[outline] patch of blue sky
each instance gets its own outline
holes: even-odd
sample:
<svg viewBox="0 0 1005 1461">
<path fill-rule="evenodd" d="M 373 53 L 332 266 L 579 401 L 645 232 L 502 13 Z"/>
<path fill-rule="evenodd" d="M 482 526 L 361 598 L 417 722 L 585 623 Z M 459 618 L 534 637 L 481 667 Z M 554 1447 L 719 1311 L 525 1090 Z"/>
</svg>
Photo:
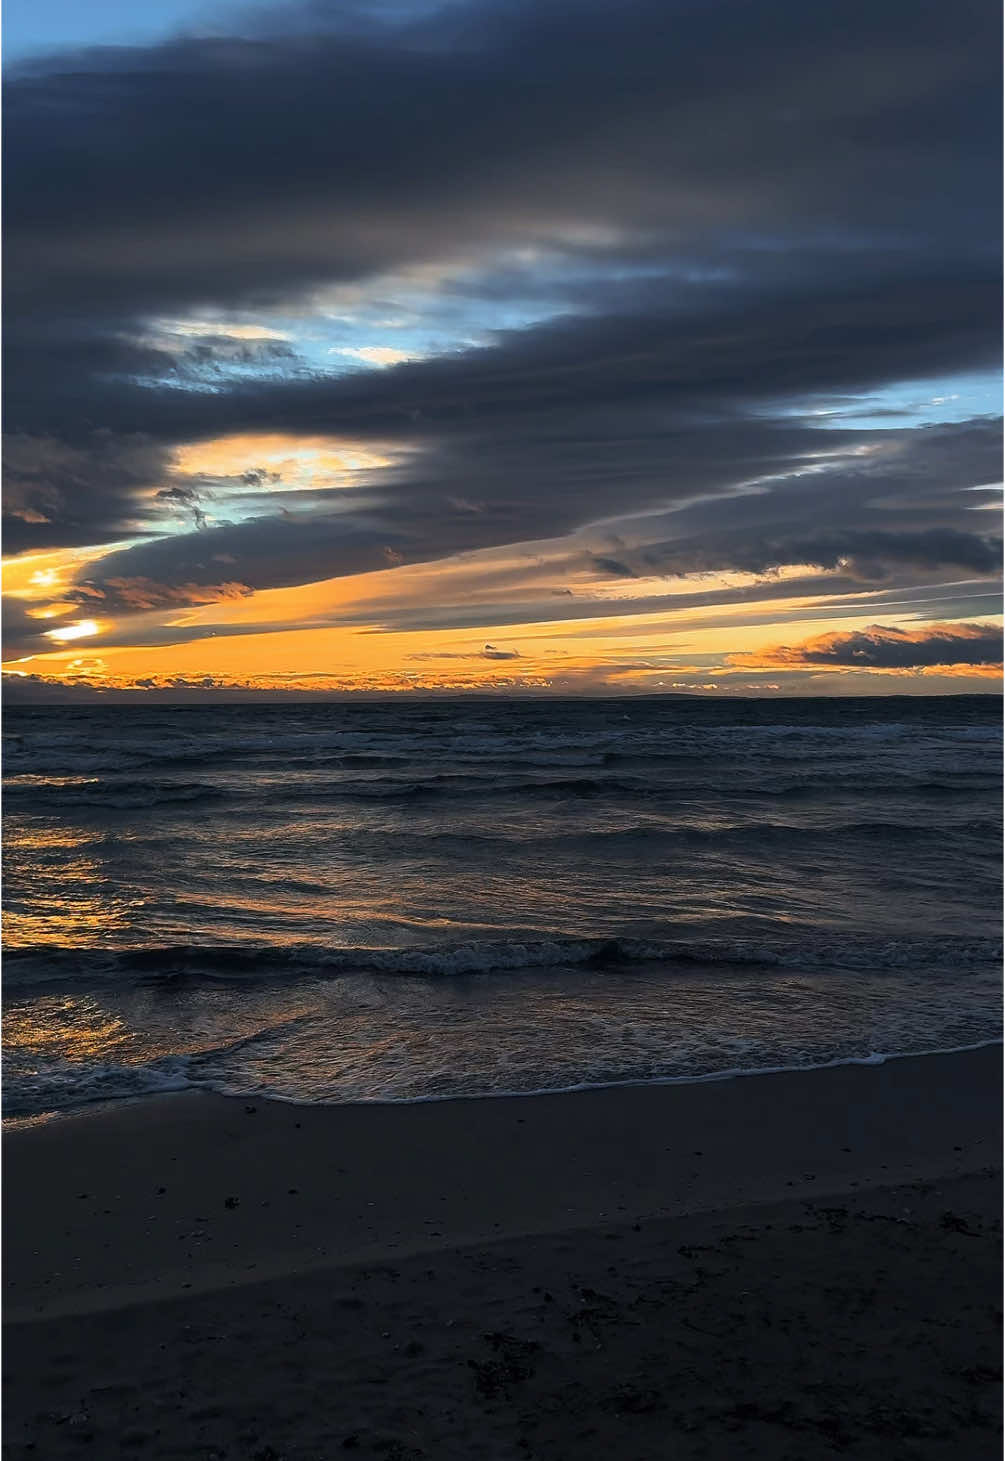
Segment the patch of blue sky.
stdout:
<svg viewBox="0 0 1005 1461">
<path fill-rule="evenodd" d="M 384 367 L 408 360 L 419 360 L 491 344 L 500 332 L 526 328 L 577 310 L 559 272 L 546 279 L 539 270 L 525 270 L 518 279 L 513 273 L 471 268 L 438 271 L 432 268 L 410 275 L 384 277 L 319 292 L 308 307 L 216 315 L 205 313 L 189 319 L 151 321 L 149 340 L 178 356 L 178 371 L 171 384 L 188 389 L 215 389 L 226 379 L 291 375 L 303 370 L 336 374 Z"/>
<path fill-rule="evenodd" d="M 149 0 L 143 5 L 133 0 L 6 0 L 3 9 L 4 64 L 16 64 L 32 57 L 63 48 L 150 43 L 180 32 L 215 33 L 224 12 L 223 6 L 207 4 L 207 0 Z"/>
<path fill-rule="evenodd" d="M 64 49 L 155 44 L 179 36 L 222 36 L 259 33 L 275 6 L 238 0 L 82 0 L 5 0 L 3 11 L 4 64 L 13 66 Z M 356 22 L 394 24 L 439 8 L 443 0 L 344 0 L 332 9 L 329 24 L 346 30 Z M 290 9 L 283 19 L 288 34 L 303 31 L 308 34 L 326 26 L 326 12 L 316 6 Z"/>
<path fill-rule="evenodd" d="M 579 310 L 569 275 L 557 270 L 528 250 L 527 256 L 491 266 L 420 270 L 414 277 L 379 279 L 320 295 L 313 319 L 287 323 L 298 352 L 333 370 L 380 364 L 372 352 L 387 351 L 389 364 L 394 356 L 416 360 L 490 345 L 500 332 L 525 329 Z"/>
<path fill-rule="evenodd" d="M 822 427 L 849 429 L 895 429 L 935 424 L 947 424 L 984 416 L 999 416 L 1002 410 L 1002 375 L 996 371 L 981 371 L 942 377 L 892 383 L 861 394 L 821 397 L 803 400 L 791 405 L 789 413 L 805 418 Z"/>
<path fill-rule="evenodd" d="M 340 375 L 489 346 L 504 332 L 528 329 L 567 316 L 591 313 L 600 308 L 633 307 L 633 292 L 661 276 L 670 290 L 696 283 L 693 268 L 672 269 L 645 259 L 633 262 L 598 254 L 537 247 L 514 250 L 487 260 L 432 264 L 398 275 L 383 276 L 318 291 L 308 304 L 224 315 L 203 314 L 190 320 L 152 321 L 153 340 L 172 351 L 187 353 L 174 384 L 192 389 L 211 389 L 224 378 L 287 376 L 302 371 Z M 244 350 L 217 349 L 200 365 L 190 348 L 200 342 L 209 345 L 211 336 L 245 346 Z M 268 341 L 284 343 L 290 353 L 269 352 Z M 256 336 L 261 349 L 255 358 Z"/>
</svg>

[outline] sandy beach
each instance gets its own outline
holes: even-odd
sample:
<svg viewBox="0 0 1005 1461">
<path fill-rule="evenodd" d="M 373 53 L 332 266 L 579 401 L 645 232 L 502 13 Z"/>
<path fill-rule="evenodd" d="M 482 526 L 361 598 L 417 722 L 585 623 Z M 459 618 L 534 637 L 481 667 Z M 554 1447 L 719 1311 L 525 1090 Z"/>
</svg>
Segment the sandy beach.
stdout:
<svg viewBox="0 0 1005 1461">
<path fill-rule="evenodd" d="M 986 1457 L 999 1454 L 1001 1050 L 997 1049 L 690 1085 L 633 1087 L 533 1097 L 391 1106 L 309 1108 L 183 1093 L 12 1130 L 5 1137 L 6 1452 L 11 1458 L 92 1455 L 314 1461 L 346 1452 L 395 1458 L 542 1457 Z"/>
</svg>

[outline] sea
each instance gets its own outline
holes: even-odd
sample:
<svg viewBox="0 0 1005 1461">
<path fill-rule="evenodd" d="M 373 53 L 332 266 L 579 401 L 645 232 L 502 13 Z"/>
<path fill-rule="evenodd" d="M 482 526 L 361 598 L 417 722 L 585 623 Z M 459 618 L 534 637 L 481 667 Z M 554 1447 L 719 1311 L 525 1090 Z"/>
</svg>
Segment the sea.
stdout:
<svg viewBox="0 0 1005 1461">
<path fill-rule="evenodd" d="M 186 1088 L 301 1103 L 404 1102 L 727 1077 L 977 1046 L 1001 1038 L 1001 708 L 996 696 L 836 698 L 471 699 L 11 708 L 4 714 L 4 1115 L 15 1120 Z"/>
</svg>

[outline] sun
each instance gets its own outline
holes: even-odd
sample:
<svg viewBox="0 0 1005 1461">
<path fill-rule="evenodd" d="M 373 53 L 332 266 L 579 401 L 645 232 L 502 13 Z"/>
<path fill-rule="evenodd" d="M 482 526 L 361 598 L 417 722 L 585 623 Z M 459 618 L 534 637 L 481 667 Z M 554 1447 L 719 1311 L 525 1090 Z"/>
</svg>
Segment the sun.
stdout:
<svg viewBox="0 0 1005 1461">
<path fill-rule="evenodd" d="M 100 632 L 100 627 L 96 621 L 88 619 L 45 632 L 46 636 L 56 641 L 66 641 L 95 636 Z"/>
</svg>

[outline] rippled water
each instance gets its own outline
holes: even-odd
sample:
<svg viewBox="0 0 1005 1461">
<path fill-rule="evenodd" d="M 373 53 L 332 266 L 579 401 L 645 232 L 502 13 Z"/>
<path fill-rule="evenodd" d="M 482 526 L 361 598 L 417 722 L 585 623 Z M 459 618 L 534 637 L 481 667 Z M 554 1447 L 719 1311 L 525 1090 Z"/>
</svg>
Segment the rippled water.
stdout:
<svg viewBox="0 0 1005 1461">
<path fill-rule="evenodd" d="M 913 700 L 469 702 L 9 711 L 5 718 L 6 1109 L 11 1115 L 190 1084 L 304 1100 L 410 1099 L 700 1075 L 977 1043 L 999 1035 L 1001 712 L 992 696 Z"/>
</svg>

